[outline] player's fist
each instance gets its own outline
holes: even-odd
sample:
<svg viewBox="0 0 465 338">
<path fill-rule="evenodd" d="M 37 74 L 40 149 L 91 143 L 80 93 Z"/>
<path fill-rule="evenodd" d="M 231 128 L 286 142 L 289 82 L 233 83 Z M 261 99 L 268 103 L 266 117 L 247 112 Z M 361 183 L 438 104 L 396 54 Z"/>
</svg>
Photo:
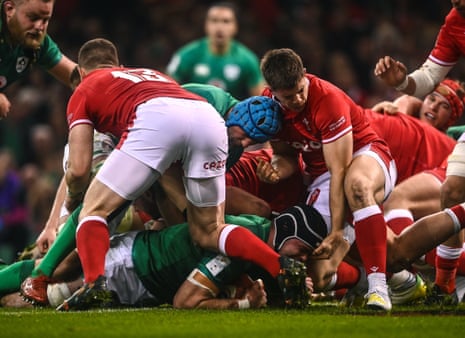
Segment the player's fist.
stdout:
<svg viewBox="0 0 465 338">
<path fill-rule="evenodd" d="M 407 69 L 404 64 L 396 60 L 389 56 L 384 57 L 380 58 L 375 66 L 374 73 L 377 77 L 381 78 L 386 84 L 392 87 L 396 87 L 402 84 L 406 78 L 407 74 Z"/>
<path fill-rule="evenodd" d="M 278 173 L 273 167 L 270 163 L 262 159 L 259 159 L 258 162 L 256 171 L 257 177 L 258 177 L 260 181 L 267 183 L 277 183 L 280 179 L 280 177 Z"/>
</svg>

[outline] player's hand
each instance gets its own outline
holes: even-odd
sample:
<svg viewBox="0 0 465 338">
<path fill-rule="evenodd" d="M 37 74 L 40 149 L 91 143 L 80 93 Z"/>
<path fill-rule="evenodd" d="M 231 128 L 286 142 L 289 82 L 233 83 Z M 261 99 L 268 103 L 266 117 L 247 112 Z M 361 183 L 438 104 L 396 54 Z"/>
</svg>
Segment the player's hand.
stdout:
<svg viewBox="0 0 465 338">
<path fill-rule="evenodd" d="M 379 113 L 384 114 L 390 115 L 394 115 L 398 113 L 399 109 L 396 105 L 389 101 L 383 101 L 379 103 L 378 103 L 372 107 L 372 110 Z"/>
<path fill-rule="evenodd" d="M 11 104 L 5 94 L 1 93 L 0 94 L 0 119 L 6 118 L 11 108 Z"/>
<path fill-rule="evenodd" d="M 344 240 L 342 231 L 338 232 L 335 231 L 329 234 L 315 250 L 313 251 L 312 256 L 313 259 L 329 259 L 333 254 L 337 248 Z"/>
<path fill-rule="evenodd" d="M 405 79 L 407 75 L 407 69 L 405 65 L 389 56 L 384 57 L 379 59 L 379 60 L 375 66 L 374 73 L 377 77 L 381 78 L 386 84 L 393 87 L 399 86 Z"/>
<path fill-rule="evenodd" d="M 54 241 L 55 241 L 57 233 L 56 230 L 51 227 L 46 226 L 42 231 L 38 237 L 36 241 L 37 248 L 38 248 L 41 254 L 45 254 L 48 250 Z"/>
<path fill-rule="evenodd" d="M 257 176 L 259 180 L 265 183 L 269 183 L 273 184 L 279 182 L 280 178 L 278 173 L 273 167 L 270 162 L 268 162 L 260 158 L 258 161 L 256 172 Z"/>
<path fill-rule="evenodd" d="M 260 279 L 256 279 L 252 284 L 246 291 L 246 296 L 250 303 L 250 308 L 258 308 L 265 307 L 267 303 L 267 296 L 264 285 L 263 281 Z"/>
</svg>

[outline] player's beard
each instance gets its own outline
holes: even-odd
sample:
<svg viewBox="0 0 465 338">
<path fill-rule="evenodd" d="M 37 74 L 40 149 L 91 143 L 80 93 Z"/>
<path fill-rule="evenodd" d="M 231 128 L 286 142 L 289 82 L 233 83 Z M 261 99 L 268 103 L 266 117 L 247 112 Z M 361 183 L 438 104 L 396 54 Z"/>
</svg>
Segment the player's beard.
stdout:
<svg viewBox="0 0 465 338">
<path fill-rule="evenodd" d="M 11 41 L 13 45 L 20 45 L 26 48 L 35 50 L 39 49 L 39 48 L 43 41 L 45 36 L 45 32 L 34 31 L 30 30 L 28 31 L 24 31 L 21 26 L 16 17 L 17 16 L 12 16 L 8 25 L 9 32 Z"/>
</svg>

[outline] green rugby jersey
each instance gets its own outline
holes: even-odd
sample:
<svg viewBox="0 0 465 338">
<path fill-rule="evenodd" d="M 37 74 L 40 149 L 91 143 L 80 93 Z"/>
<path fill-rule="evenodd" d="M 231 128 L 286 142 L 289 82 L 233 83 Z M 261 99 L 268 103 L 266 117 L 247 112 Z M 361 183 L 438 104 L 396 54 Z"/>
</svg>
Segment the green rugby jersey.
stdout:
<svg viewBox="0 0 465 338">
<path fill-rule="evenodd" d="M 207 37 L 194 41 L 186 45 L 177 51 L 173 56 L 167 68 L 167 73 L 177 81 L 182 84 L 189 83 L 197 83 L 210 84 L 222 88 L 238 99 L 246 99 L 249 95 L 249 89 L 257 85 L 262 81 L 262 77 L 257 56 L 249 49 L 238 41 L 233 40 L 229 49 L 224 55 L 218 55 L 212 54 L 209 47 Z"/>
<path fill-rule="evenodd" d="M 132 257 L 135 270 L 144 285 L 157 299 L 160 304 L 171 303 L 177 291 L 193 269 L 197 268 L 201 271 L 220 289 L 229 284 L 233 284 L 252 264 L 242 260 L 229 258 L 217 253 L 201 249 L 192 242 L 187 223 L 166 228 L 161 231 L 143 231 L 136 236 L 132 251 Z M 237 224 L 248 228 L 264 241 L 268 238 L 271 222 L 267 219 L 252 215 L 243 215 L 239 216 L 226 216 L 226 224 Z"/>
<path fill-rule="evenodd" d="M 0 92 L 8 86 L 25 75 L 32 65 L 36 64 L 47 70 L 56 65 L 62 57 L 62 54 L 55 42 L 47 35 L 41 45 L 40 49 L 35 51 L 19 46 L 11 46 L 7 41 L 5 37 L 4 23 L 0 20 Z"/>
</svg>

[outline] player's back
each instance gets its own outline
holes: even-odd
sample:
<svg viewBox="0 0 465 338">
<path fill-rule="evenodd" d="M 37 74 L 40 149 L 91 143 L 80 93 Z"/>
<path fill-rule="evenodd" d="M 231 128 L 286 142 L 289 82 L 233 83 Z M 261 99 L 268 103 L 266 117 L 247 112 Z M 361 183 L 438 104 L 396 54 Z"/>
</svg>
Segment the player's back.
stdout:
<svg viewBox="0 0 465 338">
<path fill-rule="evenodd" d="M 384 115 L 367 109 L 365 113 L 373 128 L 386 142 L 396 163 L 398 174 L 398 178 L 397 183 L 417 173 L 440 166 L 443 161 L 452 151 L 455 145 L 456 141 L 442 132 L 431 126 L 411 116 L 401 113 L 393 115 Z"/>
<path fill-rule="evenodd" d="M 198 100 L 206 100 L 184 89 L 171 78 L 155 70 L 140 68 L 136 69 L 126 68 L 101 68 L 93 71 L 87 75 L 76 89 L 71 98 L 68 107 L 68 119 L 71 127 L 73 121 L 90 120 L 99 132 L 110 132 L 119 138 L 134 118 L 137 106 L 154 98 L 165 97 Z"/>
</svg>

